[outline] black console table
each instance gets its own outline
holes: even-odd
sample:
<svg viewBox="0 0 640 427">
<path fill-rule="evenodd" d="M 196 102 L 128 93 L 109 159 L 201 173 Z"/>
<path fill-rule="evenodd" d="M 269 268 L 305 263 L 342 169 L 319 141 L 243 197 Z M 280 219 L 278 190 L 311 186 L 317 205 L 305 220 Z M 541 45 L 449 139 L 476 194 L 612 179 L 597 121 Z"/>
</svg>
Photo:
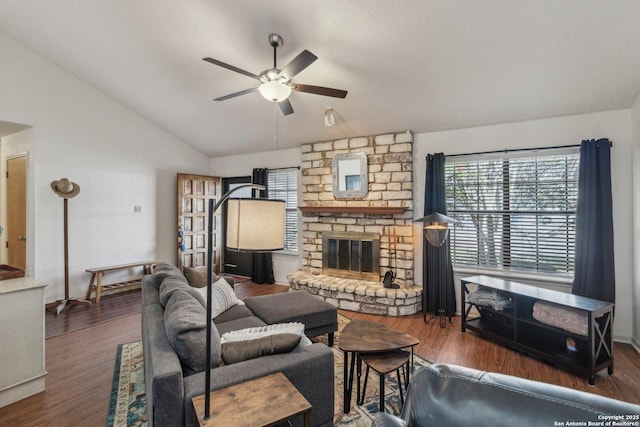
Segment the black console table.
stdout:
<svg viewBox="0 0 640 427">
<path fill-rule="evenodd" d="M 602 301 L 486 276 L 475 276 L 461 279 L 462 323 L 462 333 L 468 328 L 486 338 L 567 370 L 588 377 L 589 384 L 595 385 L 595 374 L 604 368 L 608 368 L 608 374 L 613 375 L 612 331 L 614 303 Z M 587 335 L 579 335 L 538 321 L 533 318 L 533 305 L 538 301 L 545 301 L 585 312 L 588 324 Z M 511 301 L 510 307 L 498 310 L 487 305 L 468 302 L 468 295 L 480 286 L 496 290 Z"/>
</svg>

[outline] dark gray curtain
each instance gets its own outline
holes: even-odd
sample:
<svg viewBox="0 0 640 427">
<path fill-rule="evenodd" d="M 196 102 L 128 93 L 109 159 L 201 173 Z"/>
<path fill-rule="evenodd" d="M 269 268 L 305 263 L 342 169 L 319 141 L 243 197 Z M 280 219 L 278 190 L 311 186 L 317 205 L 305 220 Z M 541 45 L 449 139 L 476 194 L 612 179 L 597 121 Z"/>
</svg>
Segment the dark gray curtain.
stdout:
<svg viewBox="0 0 640 427">
<path fill-rule="evenodd" d="M 450 317 L 455 314 L 456 304 L 453 273 L 448 240 L 440 247 L 433 247 L 423 235 L 423 311 L 438 314 L 439 310 L 443 309 L 446 316 Z M 427 155 L 426 162 L 424 216 L 437 212 L 446 215 L 445 172 L 445 157 L 443 153 Z"/>
<path fill-rule="evenodd" d="M 262 284 L 270 284 L 274 283 L 274 279 L 272 259 L 272 254 L 270 253 L 253 253 L 253 263 L 251 280 L 255 283 Z M 262 185 L 266 188 L 268 184 L 268 169 L 264 168 L 253 169 L 252 183 Z M 267 198 L 267 191 L 265 190 L 259 192 L 258 197 L 263 198 Z"/>
<path fill-rule="evenodd" d="M 572 294 L 579 295 L 615 303 L 614 241 L 613 232 L 610 154 L 611 150 L 611 143 L 607 138 L 598 140 L 582 141 L 580 149 L 578 192 L 576 215 L 575 268 Z"/>
</svg>

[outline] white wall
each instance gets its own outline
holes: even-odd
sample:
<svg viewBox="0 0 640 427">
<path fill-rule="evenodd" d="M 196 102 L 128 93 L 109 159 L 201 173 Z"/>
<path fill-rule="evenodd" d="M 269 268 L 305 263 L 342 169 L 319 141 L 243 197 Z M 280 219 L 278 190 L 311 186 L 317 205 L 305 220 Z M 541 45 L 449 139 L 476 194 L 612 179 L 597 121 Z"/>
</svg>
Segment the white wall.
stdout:
<svg viewBox="0 0 640 427">
<path fill-rule="evenodd" d="M 638 351 L 640 351 L 640 94 L 635 101 L 631 109 L 631 132 L 633 152 L 633 184 L 632 188 L 633 196 L 633 249 L 632 253 L 634 262 L 633 263 L 634 268 L 632 285 L 633 287 L 633 308 L 635 306 L 633 324 L 633 337 L 632 342 Z"/>
<path fill-rule="evenodd" d="M 33 201 L 28 213 L 28 237 L 34 246 L 27 259 L 29 273 L 38 280 L 47 282 L 46 301 L 52 301 L 64 295 L 63 222 L 62 201 L 50 188 L 51 181 L 67 177 L 81 186 L 81 194 L 69 201 L 69 255 L 71 296 L 84 297 L 90 277 L 84 269 L 146 259 L 176 261 L 176 172 L 208 174 L 210 167 L 208 158 L 83 82 L 0 33 L 0 51 L 3 61 L 0 77 L 0 120 L 31 125 L 30 137 L 28 198 Z M 134 214 L 133 205 L 142 205 L 142 213 Z"/>
<path fill-rule="evenodd" d="M 283 150 L 276 150 L 253 154 L 223 157 L 212 159 L 210 175 L 226 178 L 232 177 L 251 176 L 253 168 L 277 168 L 298 167 L 301 162 L 301 153 L 299 148 Z M 288 284 L 287 274 L 301 268 L 301 261 L 298 254 L 293 254 L 281 252 L 275 252 L 273 255 L 274 278 L 276 283 L 283 284 Z M 302 200 L 300 194 L 298 200 Z"/>
<path fill-rule="evenodd" d="M 446 155 L 494 150 L 555 146 L 578 144 L 584 139 L 596 139 L 605 137 L 613 140 L 612 159 L 612 180 L 616 282 L 616 319 L 614 327 L 614 335 L 617 340 L 630 342 L 632 336 L 633 324 L 632 275 L 633 277 L 632 238 L 630 231 L 632 227 L 632 163 L 631 159 L 632 147 L 629 110 L 621 110 L 608 112 L 482 127 L 414 135 L 414 201 L 416 218 L 423 217 L 424 195 L 424 180 L 426 165 L 425 156 L 430 153 L 442 152 Z M 416 284 L 422 283 L 422 246 L 421 239 L 416 239 Z M 416 236 L 422 233 L 416 224 Z"/>
</svg>

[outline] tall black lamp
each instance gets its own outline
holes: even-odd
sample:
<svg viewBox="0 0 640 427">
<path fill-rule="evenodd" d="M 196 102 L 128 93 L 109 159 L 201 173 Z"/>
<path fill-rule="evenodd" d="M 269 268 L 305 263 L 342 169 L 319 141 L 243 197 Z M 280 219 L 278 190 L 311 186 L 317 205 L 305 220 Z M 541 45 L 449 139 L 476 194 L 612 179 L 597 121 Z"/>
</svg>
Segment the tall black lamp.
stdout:
<svg viewBox="0 0 640 427">
<path fill-rule="evenodd" d="M 427 240 L 433 247 L 440 248 L 446 242 L 449 232 L 449 225 L 460 222 L 459 221 L 438 212 L 435 212 L 414 221 L 424 223 L 424 233 Z M 439 267 L 439 307 L 438 312 L 440 320 L 440 328 L 446 327 L 446 303 L 445 274 L 442 262 Z M 426 308 L 422 307 L 425 312 L 425 320 L 426 318 Z M 423 288 L 423 293 L 426 291 Z"/>
<path fill-rule="evenodd" d="M 225 193 L 215 205 L 213 199 L 209 199 L 208 225 L 207 288 L 206 359 L 205 384 L 205 397 L 204 420 L 210 419 L 211 352 L 211 345 L 212 311 L 211 306 L 213 266 L 212 258 L 213 236 L 213 217 L 218 208 L 228 201 L 226 233 L 227 237 L 226 247 L 233 250 L 264 252 L 279 250 L 284 248 L 285 220 L 285 204 L 284 200 L 258 199 L 230 199 L 231 194 L 241 189 L 248 188 L 260 190 L 265 190 L 265 186 L 254 184 L 246 184 L 237 187 Z"/>
</svg>

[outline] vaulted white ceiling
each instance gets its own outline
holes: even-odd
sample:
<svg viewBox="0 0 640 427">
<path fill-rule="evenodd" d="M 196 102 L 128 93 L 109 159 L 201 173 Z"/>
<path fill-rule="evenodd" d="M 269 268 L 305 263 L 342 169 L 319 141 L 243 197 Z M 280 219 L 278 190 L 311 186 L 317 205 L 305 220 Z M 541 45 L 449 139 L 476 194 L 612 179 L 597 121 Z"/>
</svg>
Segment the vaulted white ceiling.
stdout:
<svg viewBox="0 0 640 427">
<path fill-rule="evenodd" d="M 0 30 L 11 37 L 211 157 L 296 147 L 303 143 L 346 137 L 407 130 L 426 132 L 629 108 L 640 92 L 640 0 L 329 0 L 315 1 L 287 0 L 190 0 L 186 1 L 128 0 L 0 0 Z M 294 82 L 349 90 L 345 100 L 294 92 L 290 97 L 295 113 L 285 117 L 257 93 L 217 103 L 211 99 L 256 86 L 256 80 L 201 61 L 207 55 L 256 74 L 272 66 L 272 50 L 266 38 L 275 31 L 285 39 L 277 54 L 280 69 L 305 48 L 320 58 L 296 77 Z M 337 115 L 336 127 L 326 128 L 323 124 L 324 108 L 333 107 Z"/>
</svg>

